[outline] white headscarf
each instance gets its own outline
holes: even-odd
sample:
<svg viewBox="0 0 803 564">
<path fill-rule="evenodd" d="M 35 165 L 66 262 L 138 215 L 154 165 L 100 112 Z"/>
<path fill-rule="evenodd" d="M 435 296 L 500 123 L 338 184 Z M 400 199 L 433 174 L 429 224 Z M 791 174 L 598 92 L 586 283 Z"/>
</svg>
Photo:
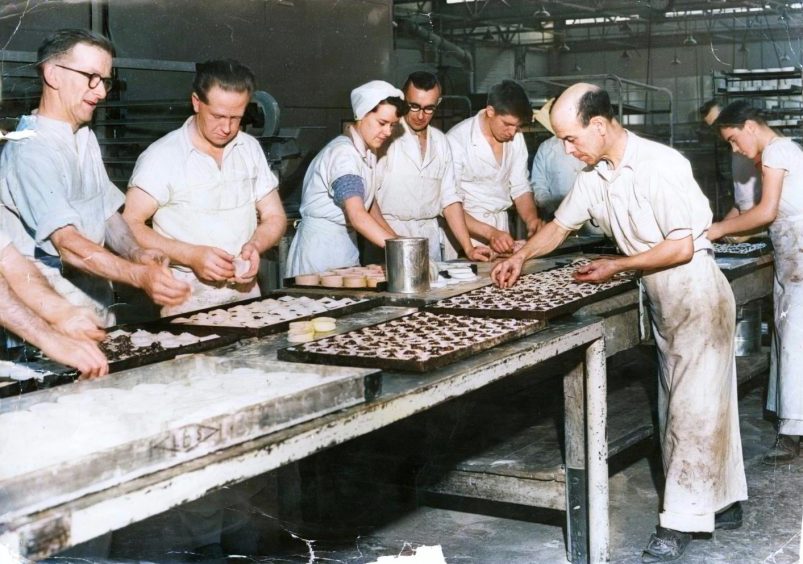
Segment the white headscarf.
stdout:
<svg viewBox="0 0 803 564">
<path fill-rule="evenodd" d="M 403 92 L 386 81 L 374 80 L 360 86 L 351 91 L 350 99 L 354 114 L 355 120 L 360 120 L 373 109 L 382 101 L 389 97 L 397 97 L 403 100 Z"/>
</svg>

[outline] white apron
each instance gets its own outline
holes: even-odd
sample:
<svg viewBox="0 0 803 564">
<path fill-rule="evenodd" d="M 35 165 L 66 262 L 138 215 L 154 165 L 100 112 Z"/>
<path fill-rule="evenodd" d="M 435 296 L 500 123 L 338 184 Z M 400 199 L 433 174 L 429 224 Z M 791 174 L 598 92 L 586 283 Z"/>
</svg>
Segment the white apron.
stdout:
<svg viewBox="0 0 803 564">
<path fill-rule="evenodd" d="M 359 253 L 355 231 L 347 227 L 322 218 L 306 217 L 301 219 L 298 225 L 288 253 L 286 273 L 289 278 L 301 274 L 317 273 L 335 268 L 355 266 L 359 266 Z"/>
<path fill-rule="evenodd" d="M 646 275 L 642 279 L 649 299 L 653 330 L 658 351 L 660 373 L 658 409 L 663 460 L 666 480 L 660 526 L 688 532 L 710 532 L 714 530 L 714 514 L 734 502 L 748 499 L 739 428 L 734 347 L 735 325 L 735 302 L 731 288 L 708 250 L 697 251 L 689 263 Z"/>
<path fill-rule="evenodd" d="M 472 205 L 468 202 L 464 202 L 464 211 L 476 219 L 490 225 L 504 232 L 509 232 L 509 218 L 507 209 L 500 211 L 489 211 Z M 453 245 L 450 238 L 444 232 L 443 236 L 444 246 L 444 260 L 454 260 L 458 258 L 459 252 Z M 474 245 L 488 245 L 488 242 L 480 241 L 473 238 L 471 240 Z"/>
<path fill-rule="evenodd" d="M 779 420 L 779 433 L 786 435 L 803 435 L 803 374 L 799 371 L 803 360 L 803 250 L 803 215 L 774 220 L 769 229 L 775 251 L 774 304 L 774 321 L 775 329 L 771 351 L 771 366 L 768 388 L 767 409 L 775 413 Z"/>
<path fill-rule="evenodd" d="M 250 239 L 257 227 L 257 218 L 255 205 L 252 199 L 247 199 L 240 205 L 227 209 L 215 209 L 204 205 L 206 200 L 202 197 L 197 201 L 190 203 L 184 202 L 179 206 L 168 205 L 160 208 L 153 218 L 153 227 L 156 232 L 164 236 L 196 245 L 206 245 L 220 248 L 233 255 L 238 255 L 243 245 Z M 249 284 L 229 285 L 225 282 L 208 282 L 199 280 L 191 270 L 182 266 L 170 266 L 174 277 L 191 284 L 192 294 L 187 301 L 176 306 L 164 306 L 160 313 L 164 317 L 258 296 L 260 292 L 256 278 Z M 200 190 L 198 195 L 203 196 Z"/>
<path fill-rule="evenodd" d="M 418 172 L 404 172 L 405 167 L 395 166 L 393 162 L 388 162 L 388 170 L 393 171 L 382 179 L 382 186 L 376 197 L 385 219 L 399 236 L 426 237 L 429 241 L 429 250 L 430 260 L 441 261 L 440 231 L 437 219 L 441 212 L 441 179 L 428 177 Z M 391 152 L 388 156 L 389 160 L 395 154 Z"/>
</svg>

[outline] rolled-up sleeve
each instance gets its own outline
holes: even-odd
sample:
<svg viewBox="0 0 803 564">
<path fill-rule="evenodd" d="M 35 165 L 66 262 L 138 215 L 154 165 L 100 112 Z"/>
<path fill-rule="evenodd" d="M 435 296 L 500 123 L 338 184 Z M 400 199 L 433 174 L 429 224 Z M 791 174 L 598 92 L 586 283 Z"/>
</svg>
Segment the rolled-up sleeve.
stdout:
<svg viewBox="0 0 803 564">
<path fill-rule="evenodd" d="M 255 196 L 257 202 L 278 188 L 279 182 L 276 176 L 270 168 L 265 155 L 258 143 L 254 140 L 254 144 L 250 144 L 249 148 L 255 161 L 256 167 Z"/>
<path fill-rule="evenodd" d="M 525 194 L 529 193 L 531 189 L 527 167 L 528 155 L 527 147 L 522 134 L 518 132 L 511 143 L 512 147 L 510 178 L 509 177 L 511 199 L 515 199 Z"/>
<path fill-rule="evenodd" d="M 445 140 L 441 149 L 443 151 L 444 173 L 441 182 L 441 210 L 455 203 L 462 203 L 462 198 L 458 192 L 457 184 L 455 176 L 454 162 L 449 144 Z"/>
<path fill-rule="evenodd" d="M 81 214 L 73 206 L 64 187 L 70 184 L 65 163 L 61 163 L 59 158 L 48 154 L 43 159 L 39 151 L 33 150 L 19 151 L 14 157 L 13 164 L 6 173 L 7 188 L 17 211 L 24 222 L 33 230 L 36 243 L 41 245 L 57 230 L 68 225 L 81 226 Z"/>
<path fill-rule="evenodd" d="M 170 199 L 169 174 L 166 174 L 168 163 L 164 162 L 163 156 L 173 154 L 169 151 L 161 152 L 152 147 L 144 151 L 137 160 L 129 184 L 142 190 L 151 196 L 161 206 L 166 206 Z"/>
</svg>

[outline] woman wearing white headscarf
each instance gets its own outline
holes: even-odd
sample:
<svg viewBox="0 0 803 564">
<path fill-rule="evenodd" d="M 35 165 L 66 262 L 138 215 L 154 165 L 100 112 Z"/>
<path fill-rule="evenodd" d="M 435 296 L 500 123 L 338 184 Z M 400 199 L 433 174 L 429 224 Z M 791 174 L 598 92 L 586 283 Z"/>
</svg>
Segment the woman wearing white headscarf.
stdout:
<svg viewBox="0 0 803 564">
<path fill-rule="evenodd" d="M 397 236 L 384 219 L 374 199 L 376 191 L 375 173 L 377 158 L 376 153 L 388 140 L 394 127 L 406 110 L 401 91 L 385 81 L 371 81 L 351 91 L 351 102 L 356 122 L 347 132 L 328 143 L 311 163 L 304 178 L 300 211 L 301 219 L 289 250 L 287 276 L 319 272 L 333 268 L 359 265 L 359 254 L 356 241 L 356 232 L 379 247 L 384 249 L 386 239 Z"/>
</svg>

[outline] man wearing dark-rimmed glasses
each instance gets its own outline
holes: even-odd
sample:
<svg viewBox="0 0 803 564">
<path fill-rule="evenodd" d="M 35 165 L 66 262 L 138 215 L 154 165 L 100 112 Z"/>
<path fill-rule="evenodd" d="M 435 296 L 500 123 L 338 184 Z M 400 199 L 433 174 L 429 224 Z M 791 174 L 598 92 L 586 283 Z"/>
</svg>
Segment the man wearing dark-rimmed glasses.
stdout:
<svg viewBox="0 0 803 564">
<path fill-rule="evenodd" d="M 113 46 L 107 38 L 88 30 L 67 29 L 55 32 L 42 43 L 37 54 L 37 66 L 42 82 L 42 94 L 38 108 L 32 115 L 21 117 L 17 130 L 33 130 L 33 137 L 7 146 L 0 157 L 0 199 L 3 205 L 2 222 L 7 231 L 13 234 L 15 246 L 24 254 L 37 260 L 37 265 L 60 293 L 74 304 L 92 306 L 110 325 L 115 317 L 110 312 L 113 296 L 110 280 L 144 289 L 154 301 L 161 304 L 181 304 L 189 295 L 189 286 L 174 279 L 167 268 L 162 253 L 140 247 L 118 211 L 124 202 L 123 194 L 112 184 L 104 167 L 97 138 L 88 126 L 98 104 L 104 100 L 113 84 L 112 69 Z"/>
<path fill-rule="evenodd" d="M 450 232 L 469 259 L 482 261 L 490 259 L 490 250 L 486 247 L 473 245 L 465 221 L 461 198 L 457 195 L 451 152 L 445 135 L 430 124 L 441 97 L 441 86 L 436 76 L 428 72 L 418 71 L 409 76 L 402 89 L 410 110 L 400 122 L 399 136 L 392 142 L 378 166 L 382 181 L 376 196 L 383 216 L 398 235 L 405 236 L 425 237 L 429 239 L 430 258 L 437 261 L 442 259 L 439 217 L 443 216 Z"/>
</svg>

